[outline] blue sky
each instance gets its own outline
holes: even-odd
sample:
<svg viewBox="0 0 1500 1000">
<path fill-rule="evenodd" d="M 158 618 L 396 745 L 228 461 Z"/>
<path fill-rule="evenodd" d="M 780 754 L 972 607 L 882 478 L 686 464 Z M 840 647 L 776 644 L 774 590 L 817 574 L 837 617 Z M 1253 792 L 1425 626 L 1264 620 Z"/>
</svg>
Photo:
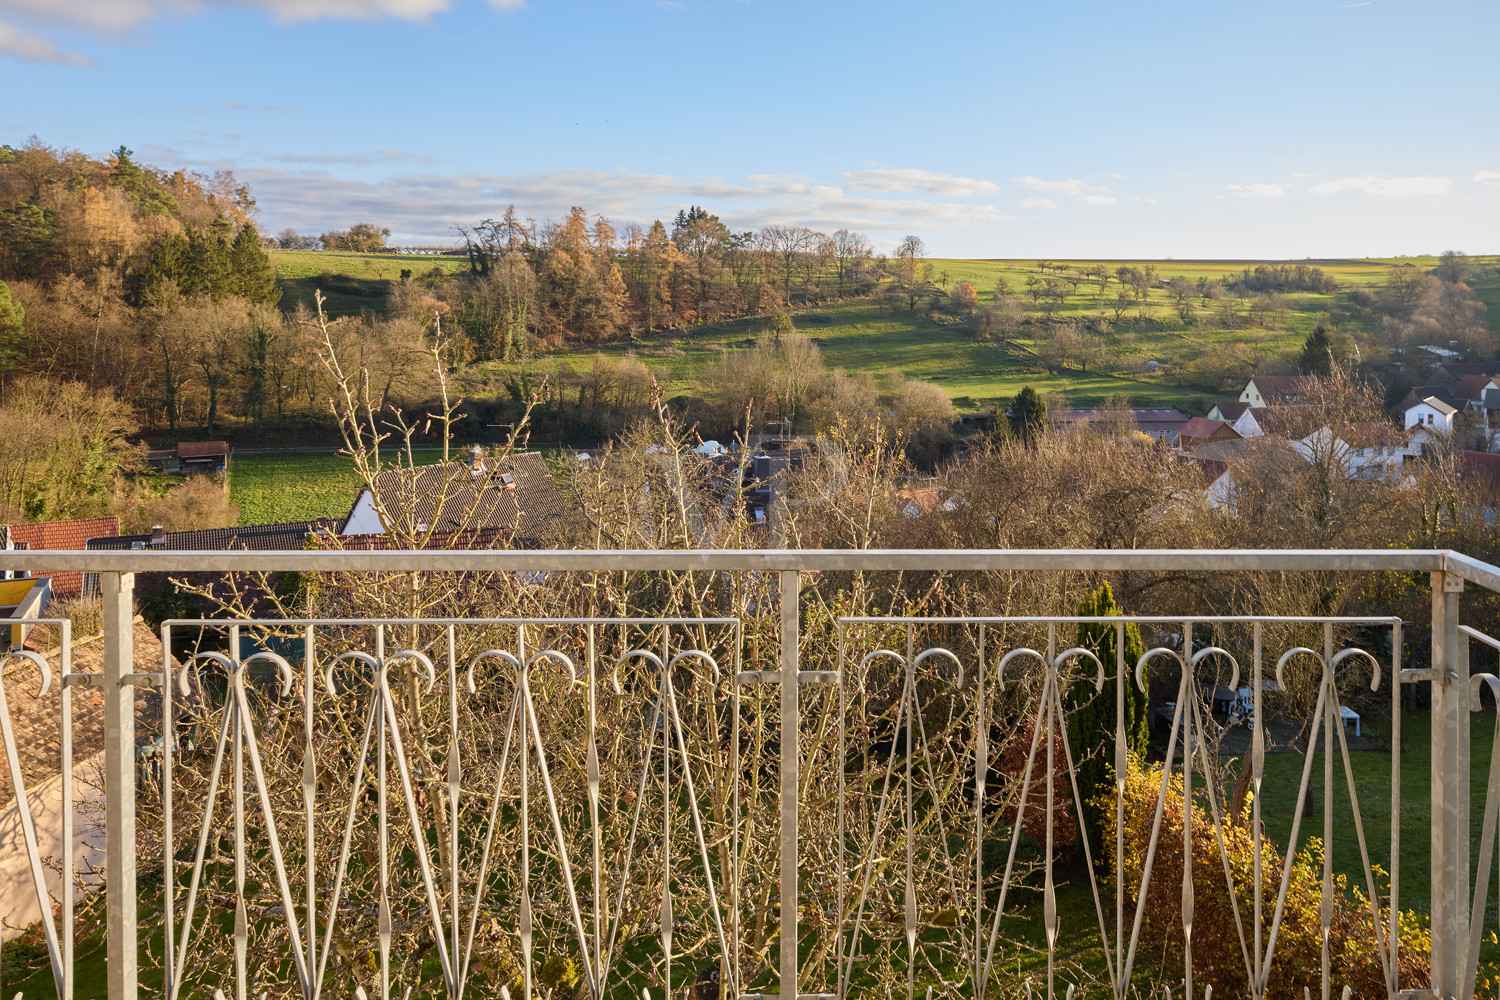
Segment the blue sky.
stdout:
<svg viewBox="0 0 1500 1000">
<path fill-rule="evenodd" d="M 450 241 L 452 224 L 498 214 L 512 201 L 524 215 L 558 218 L 576 203 L 621 225 L 670 216 L 689 203 L 705 205 L 738 231 L 777 221 L 865 232 L 882 249 L 915 232 L 942 256 L 1308 257 L 1500 251 L 1499 5 L 1492 0 L 1303 0 L 1013 3 L 767 0 L 0 0 L 0 143 L 30 136 L 98 155 L 123 142 L 154 166 L 233 170 L 254 188 L 264 228 L 317 232 L 366 220 L 389 226 L 402 241 Z"/>
</svg>

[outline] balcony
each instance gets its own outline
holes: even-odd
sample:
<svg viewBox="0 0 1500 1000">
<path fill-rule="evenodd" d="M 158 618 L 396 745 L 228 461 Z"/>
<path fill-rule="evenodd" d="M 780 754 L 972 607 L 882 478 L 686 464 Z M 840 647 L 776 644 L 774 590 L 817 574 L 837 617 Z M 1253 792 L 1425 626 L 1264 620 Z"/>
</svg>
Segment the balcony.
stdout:
<svg viewBox="0 0 1500 1000">
<path fill-rule="evenodd" d="M 525 998 L 969 997 L 1170 995 L 1472 997 L 1495 972 L 1497 826 L 1500 726 L 1488 735 L 1500 678 L 1470 670 L 1470 646 L 1493 660 L 1485 592 L 1500 591 L 1500 570 L 1451 551 L 821 551 L 0 552 L 0 569 L 98 573 L 105 629 L 87 670 L 62 621 L 29 620 L 61 638 L 55 651 L 11 653 L 0 701 L 15 821 L 5 867 L 37 901 L 44 969 L 29 981 L 71 997 L 453 996 Z M 1039 588 L 1105 573 L 1306 576 L 1343 587 L 1383 581 L 1430 588 L 1430 617 L 1194 613 L 993 615 L 855 600 L 903 575 L 932 595 L 986 579 Z M 484 588 L 509 615 L 262 616 L 260 609 L 162 622 L 158 649 L 136 636 L 135 574 L 226 574 L 270 594 L 293 572 L 324 587 L 386 586 L 395 597 L 442 580 L 454 602 Z M 620 614 L 538 615 L 592 601 L 628 593 Z M 56 738 L 17 737 L 21 715 L 52 720 Z"/>
</svg>

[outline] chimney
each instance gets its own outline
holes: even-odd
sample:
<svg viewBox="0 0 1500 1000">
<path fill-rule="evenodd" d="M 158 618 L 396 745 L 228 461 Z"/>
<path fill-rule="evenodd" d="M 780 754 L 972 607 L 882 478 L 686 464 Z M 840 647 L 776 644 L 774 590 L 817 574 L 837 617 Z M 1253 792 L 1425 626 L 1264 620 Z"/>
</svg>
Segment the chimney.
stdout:
<svg viewBox="0 0 1500 1000">
<path fill-rule="evenodd" d="M 165 534 L 163 526 L 159 525 L 154 525 L 151 530 L 150 546 L 155 547 L 160 547 L 165 545 Z"/>
</svg>

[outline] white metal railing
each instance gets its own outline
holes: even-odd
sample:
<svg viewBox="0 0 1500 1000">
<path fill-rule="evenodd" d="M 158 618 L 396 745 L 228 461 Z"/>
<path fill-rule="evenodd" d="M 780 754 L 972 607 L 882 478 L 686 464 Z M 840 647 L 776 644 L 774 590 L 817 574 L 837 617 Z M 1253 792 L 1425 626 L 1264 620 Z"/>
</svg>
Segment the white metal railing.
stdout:
<svg viewBox="0 0 1500 1000">
<path fill-rule="evenodd" d="M 905 991 L 977 996 L 1006 994 L 1002 930 L 1023 882 L 1016 858 L 1031 811 L 1041 815 L 1038 849 L 1046 996 L 1061 992 L 1060 935 L 1086 933 L 1101 956 L 1100 994 L 1125 997 L 1140 991 L 1141 924 L 1171 786 L 1182 781 L 1181 989 L 1194 990 L 1195 862 L 1223 870 L 1250 997 L 1268 997 L 1315 751 L 1323 747 L 1320 971 L 1303 985 L 1334 995 L 1333 915 L 1334 747 L 1338 747 L 1354 821 L 1370 934 L 1387 996 L 1473 997 L 1500 811 L 1500 725 L 1482 823 L 1470 823 L 1469 715 L 1490 675 L 1469 678 L 1468 642 L 1500 643 L 1458 619 L 1464 581 L 1500 592 L 1500 570 L 1450 551 L 869 551 L 0 553 L 0 568 L 98 572 L 105 611 L 102 671 L 74 674 L 62 621 L 59 765 L 70 802 L 72 687 L 85 684 L 103 697 L 108 991 L 112 1000 L 139 995 L 141 945 L 157 949 L 166 1000 L 215 982 L 241 1000 L 275 980 L 308 998 L 350 989 L 329 970 L 367 941 L 373 989 L 510 995 L 507 978 L 476 969 L 476 929 L 494 921 L 519 943 L 518 988 L 560 996 L 544 957 L 559 958 L 572 996 L 857 996 L 872 985 L 867 969 L 904 945 Z M 133 572 L 272 571 L 584 572 L 626 570 L 776 574 L 780 642 L 748 646 L 740 618 L 323 619 L 175 621 L 164 624 L 162 670 L 137 672 L 132 642 Z M 1432 667 L 1402 667 L 1402 622 L 1389 618 L 842 618 L 832 623 L 838 670 L 801 670 L 803 573 L 864 570 L 1073 571 L 1167 570 L 1431 573 Z M 1252 831 L 1262 831 L 1263 694 L 1270 679 L 1312 677 L 1298 803 L 1280 853 L 1254 836 L 1251 880 L 1240 885 L 1227 857 L 1225 804 L 1193 777 L 1216 768 L 1213 725 L 1197 685 L 1210 668 L 1249 688 Z M 1084 678 L 1116 695 L 1113 757 L 1117 790 L 1112 872 L 1084 837 L 1089 926 L 1063 927 L 1055 885 L 1060 817 L 1084 816 L 1077 761 L 1067 743 L 1071 690 Z M 1430 862 L 1431 982 L 1400 981 L 1401 688 L 1420 681 L 1431 687 Z M 1165 766 L 1139 884 L 1125 879 L 1125 691 L 1168 665 L 1176 673 Z M 1377 841 L 1364 821 L 1340 710 L 1355 667 L 1391 693 L 1390 841 Z M 74 997 L 73 891 L 50 891 L 3 689 L 0 722 L 59 999 Z M 1022 769 L 1003 807 L 991 802 L 997 724 L 1030 738 Z M 150 779 L 137 783 L 137 687 L 156 692 L 161 712 Z M 1112 664 L 1067 639 L 1081 623 L 1119 629 Z M 1123 631 L 1130 622 L 1177 637 L 1127 662 Z M 161 898 L 138 891 L 138 844 L 160 852 Z M 212 648 L 174 663 L 169 652 L 185 632 L 213 637 Z M 1317 646 L 1267 640 L 1267 628 L 1318 631 Z M 1235 651 L 1194 639 L 1211 628 L 1241 636 Z M 1219 857 L 1194 857 L 1194 830 L 1211 832 Z M 1362 648 L 1357 629 L 1389 635 L 1387 653 Z M 54 663 L 24 652 L 18 656 L 50 683 Z M 1381 894 L 1375 867 L 1388 858 L 1390 890 Z M 986 869 L 985 854 L 1004 853 L 1003 873 Z M 922 969 L 942 972 L 936 987 L 917 982 Z M 136 926 L 146 901 L 161 914 Z M 70 851 L 60 884 L 74 883 Z"/>
</svg>

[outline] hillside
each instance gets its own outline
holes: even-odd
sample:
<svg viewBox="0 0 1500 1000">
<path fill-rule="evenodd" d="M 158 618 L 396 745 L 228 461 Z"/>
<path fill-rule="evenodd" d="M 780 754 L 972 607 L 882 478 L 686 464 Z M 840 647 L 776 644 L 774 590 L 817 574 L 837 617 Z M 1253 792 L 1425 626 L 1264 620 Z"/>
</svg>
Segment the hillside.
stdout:
<svg viewBox="0 0 1500 1000">
<path fill-rule="evenodd" d="M 1024 384 L 1060 394 L 1072 405 L 1096 405 L 1120 395 L 1141 406 L 1176 406 L 1200 414 L 1229 390 L 1242 371 L 1285 364 L 1318 322 L 1366 339 L 1370 324 L 1351 313 L 1347 294 L 1354 289 L 1380 290 L 1396 275 L 1431 270 L 1436 257 L 1342 261 L 1139 261 L 931 260 L 930 286 L 915 310 L 887 295 L 817 304 L 792 310 L 794 328 L 816 341 L 827 366 L 870 375 L 888 385 L 895 375 L 941 384 L 960 409 L 973 410 L 1014 395 Z M 721 365 L 725 352 L 742 349 L 768 334 L 769 316 L 640 335 L 633 343 L 566 346 L 538 352 L 523 363 L 527 374 L 581 372 L 597 352 L 609 357 L 637 356 L 661 380 L 669 396 L 690 394 Z M 271 254 L 291 301 L 310 301 L 315 287 L 322 288 L 334 314 L 384 309 L 384 295 L 402 271 L 463 273 L 463 259 L 282 250 Z M 1194 295 L 1183 310 L 1170 292 L 1172 282 L 1205 282 L 1217 288 L 1261 264 L 1315 267 L 1332 282 L 1332 291 L 1215 297 Z M 995 303 L 997 281 L 1004 281 L 1026 315 L 1012 336 L 977 336 L 951 303 L 958 282 L 972 282 L 981 307 Z M 1500 257 L 1472 258 L 1474 296 L 1490 306 L 1484 321 L 1500 331 Z M 488 360 L 472 366 L 463 378 L 469 392 L 495 391 L 524 367 Z M 1116 273 L 1120 267 L 1155 268 L 1155 282 L 1144 299 L 1121 305 Z M 1056 331 L 1070 325 L 1105 332 L 1083 338 L 1075 357 L 1058 347 Z M 1047 282 L 1055 287 L 1053 302 L 1046 299 Z M 1100 289 L 1098 267 L 1109 276 Z"/>
<path fill-rule="evenodd" d="M 446 274 L 459 274 L 468 270 L 467 262 L 463 257 L 402 255 L 391 253 L 362 253 L 303 250 L 269 250 L 283 293 L 282 303 L 289 308 L 300 303 L 312 308 L 315 290 L 321 290 L 326 300 L 326 307 L 332 315 L 358 314 L 363 311 L 384 312 L 392 283 L 400 280 L 403 270 L 421 276 L 437 269 Z"/>
</svg>

